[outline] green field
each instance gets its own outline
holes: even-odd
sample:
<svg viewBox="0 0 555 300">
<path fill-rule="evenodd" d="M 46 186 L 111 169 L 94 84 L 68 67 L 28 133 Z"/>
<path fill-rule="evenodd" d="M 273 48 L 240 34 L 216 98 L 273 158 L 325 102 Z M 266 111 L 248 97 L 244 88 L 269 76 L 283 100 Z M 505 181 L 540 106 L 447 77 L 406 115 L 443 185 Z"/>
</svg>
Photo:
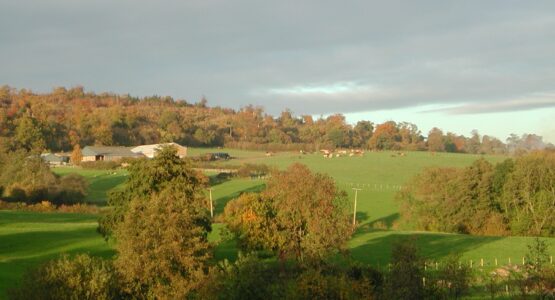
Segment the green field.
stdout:
<svg viewBox="0 0 555 300">
<path fill-rule="evenodd" d="M 61 176 L 74 173 L 84 176 L 89 181 L 89 189 L 85 201 L 92 204 L 96 204 L 101 206 L 106 205 L 107 197 L 107 192 L 115 187 L 116 187 L 124 182 L 128 173 L 125 169 L 111 170 L 95 170 L 78 168 L 68 167 L 59 167 L 51 169 L 55 173 Z"/>
<path fill-rule="evenodd" d="M 400 156 L 395 152 L 369 152 L 363 157 L 343 157 L 328 159 L 319 154 L 301 155 L 297 153 L 279 153 L 267 158 L 264 152 L 255 152 L 227 149 L 195 149 L 191 152 L 196 155 L 207 152 L 227 152 L 235 158 L 223 164 L 236 165 L 243 163 L 265 163 L 282 169 L 295 162 L 306 164 L 313 170 L 329 174 L 334 178 L 339 186 L 347 191 L 349 198 L 354 200 L 353 187 L 362 189 L 358 194 L 357 212 L 358 230 L 348 245 L 355 259 L 374 265 L 383 265 L 388 263 L 392 242 L 409 235 L 416 237 L 423 254 L 432 261 L 440 259 L 452 253 L 461 253 L 465 261 L 470 264 L 471 259 L 475 267 L 483 258 L 485 267 L 494 267 L 496 257 L 499 264 L 507 264 L 510 258 L 512 263 L 521 262 L 529 244 L 533 238 L 525 237 L 487 237 L 453 234 L 394 230 L 391 228 L 399 218 L 398 203 L 394 200 L 397 189 L 426 167 L 465 167 L 478 159 L 483 158 L 493 163 L 501 162 L 508 157 L 502 156 L 442 153 L 416 152 L 407 152 L 405 156 Z M 555 238 L 547 239 L 551 252 L 555 257 Z M 375 223 L 380 221 L 387 226 L 387 230 L 373 228 Z"/>
<path fill-rule="evenodd" d="M 339 186 L 347 191 L 350 199 L 354 199 L 352 187 L 362 188 L 358 195 L 357 214 L 359 229 L 348 244 L 354 259 L 374 265 L 383 265 L 388 262 L 391 245 L 395 240 L 410 235 L 416 237 L 424 255 L 433 261 L 455 252 L 463 254 L 463 259 L 469 264 L 471 259 L 476 267 L 483 258 L 486 268 L 492 268 L 496 257 L 499 264 L 507 264 L 510 257 L 513 263 L 521 262 L 527 245 L 533 239 L 525 237 L 484 237 L 453 234 L 405 231 L 394 229 L 399 216 L 398 204 L 394 200 L 396 192 L 406 181 L 426 167 L 439 166 L 463 167 L 482 157 L 492 162 L 500 162 L 507 157 L 437 153 L 433 155 L 427 152 L 409 152 L 403 157 L 394 152 L 366 153 L 365 157 L 343 157 L 327 159 L 318 154 L 302 155 L 295 153 L 280 153 L 268 158 L 264 152 L 246 151 L 226 149 L 190 149 L 190 155 L 196 155 L 207 152 L 229 152 L 235 159 L 220 163 L 224 165 L 239 165 L 243 163 L 264 163 L 282 169 L 295 162 L 306 164 L 313 170 L 326 173 L 333 177 Z M 96 216 L 89 215 L 12 212 L 2 211 L 0 215 L 0 295 L 19 278 L 24 269 L 64 252 L 85 252 L 106 257 L 113 255 L 113 251 L 96 232 Z M 120 185 L 127 175 L 125 170 L 108 171 L 86 170 L 78 168 L 55 168 L 55 172 L 61 175 L 77 173 L 86 177 L 91 184 L 87 201 L 105 206 L 107 191 Z M 233 179 L 212 186 L 216 215 L 221 214 L 226 203 L 244 192 L 256 192 L 264 188 L 264 180 Z M 234 259 L 238 254 L 233 241 L 225 241 L 216 248 L 216 259 Z M 215 224 L 210 240 L 216 242 L 220 239 L 221 224 Z M 555 256 L 555 239 L 548 239 L 551 251 Z M 374 229 L 379 222 L 381 229 Z"/>
<path fill-rule="evenodd" d="M 84 252 L 103 257 L 110 257 L 115 253 L 112 249 L 96 231 L 97 225 L 97 216 L 81 214 L 57 213 L 41 213 L 13 211 L 0 211 L 0 298 L 4 298 L 7 289 L 15 285 L 22 274 L 28 268 L 34 266 L 43 261 L 57 257 L 62 253 L 80 253 Z"/>
</svg>

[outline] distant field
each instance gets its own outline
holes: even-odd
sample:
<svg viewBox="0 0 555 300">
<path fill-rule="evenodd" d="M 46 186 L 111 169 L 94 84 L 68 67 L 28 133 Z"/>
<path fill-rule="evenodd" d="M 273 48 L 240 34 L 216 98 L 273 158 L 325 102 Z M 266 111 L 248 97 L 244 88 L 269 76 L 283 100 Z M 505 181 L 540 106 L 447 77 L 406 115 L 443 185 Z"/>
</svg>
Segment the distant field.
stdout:
<svg viewBox="0 0 555 300">
<path fill-rule="evenodd" d="M 394 198 L 398 188 L 413 176 L 425 168 L 435 166 L 463 167 L 482 157 L 494 163 L 504 160 L 505 156 L 489 156 L 437 153 L 433 155 L 427 152 L 406 152 L 406 156 L 399 156 L 394 152 L 369 152 L 363 157 L 344 157 L 325 159 L 319 154 L 302 155 L 290 152 L 279 153 L 267 158 L 264 152 L 223 149 L 202 149 L 194 148 L 189 150 L 190 156 L 210 152 L 227 152 L 236 158 L 222 163 L 222 165 L 239 165 L 243 163 L 263 163 L 283 169 L 296 161 L 305 164 L 313 170 L 329 174 L 349 195 L 349 199 L 354 200 L 353 187 L 362 188 L 358 195 L 357 214 L 359 230 L 348 244 L 353 257 L 357 260 L 375 265 L 387 264 L 392 243 L 399 238 L 411 235 L 416 237 L 424 255 L 432 260 L 440 259 L 453 252 L 461 253 L 466 263 L 472 260 L 475 267 L 483 257 L 487 268 L 492 268 L 496 257 L 499 264 L 506 264 L 510 256 L 513 263 L 521 262 L 527 245 L 533 239 L 525 237 L 485 237 L 439 233 L 405 231 L 391 229 L 399 217 L 399 210 Z M 47 214 L 0 211 L 0 295 L 17 280 L 25 268 L 63 252 L 85 252 L 106 257 L 113 255 L 113 251 L 96 232 L 96 216 L 67 214 Z M 87 170 L 63 167 L 53 169 L 58 174 L 78 173 L 86 177 L 91 184 L 87 201 L 105 206 L 107 192 L 123 183 L 127 175 L 125 170 L 107 171 Z M 226 203 L 237 197 L 243 192 L 254 192 L 262 190 L 265 184 L 264 180 L 234 179 L 212 186 L 216 215 L 221 214 Z M 238 256 L 234 241 L 228 241 L 216 247 L 216 259 L 234 259 Z M 220 241 L 222 224 L 213 224 L 214 232 L 208 237 L 212 241 Z M 555 238 L 547 239 L 552 253 L 555 257 Z M 379 230 L 373 227 L 379 221 L 389 229 Z"/>
</svg>

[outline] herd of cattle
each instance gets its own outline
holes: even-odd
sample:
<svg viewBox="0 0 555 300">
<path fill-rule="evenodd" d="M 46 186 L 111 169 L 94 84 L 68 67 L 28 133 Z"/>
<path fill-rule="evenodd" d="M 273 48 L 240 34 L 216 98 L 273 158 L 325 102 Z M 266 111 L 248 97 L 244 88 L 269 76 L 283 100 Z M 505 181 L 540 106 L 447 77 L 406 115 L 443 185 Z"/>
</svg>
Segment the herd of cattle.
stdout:
<svg viewBox="0 0 555 300">
<path fill-rule="evenodd" d="M 325 158 L 329 158 L 347 156 L 351 157 L 356 156 L 364 156 L 364 151 L 359 149 L 341 150 L 332 151 L 332 150 L 323 149 L 319 151 L 323 154 L 324 159 Z"/>
</svg>

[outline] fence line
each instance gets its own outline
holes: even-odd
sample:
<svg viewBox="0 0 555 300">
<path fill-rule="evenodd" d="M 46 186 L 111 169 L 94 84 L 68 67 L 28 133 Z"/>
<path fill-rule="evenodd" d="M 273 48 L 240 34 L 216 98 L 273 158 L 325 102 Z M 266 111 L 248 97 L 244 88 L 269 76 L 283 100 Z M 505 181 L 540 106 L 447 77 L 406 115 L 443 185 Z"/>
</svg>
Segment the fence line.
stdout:
<svg viewBox="0 0 555 300">
<path fill-rule="evenodd" d="M 523 266 L 529 263 L 525 257 L 518 257 L 518 263 L 513 264 L 512 261 L 513 261 L 511 257 L 507 257 L 500 261 L 497 256 L 490 260 L 482 258 L 478 260 L 469 259 L 467 260 L 459 260 L 459 268 L 462 268 L 463 265 L 468 267 L 472 269 L 477 268 L 481 269 L 482 268 L 497 267 L 495 268 L 514 267 Z M 425 260 L 424 263 L 424 270 L 439 270 L 442 263 L 441 261 L 431 260 Z M 554 264 L 553 255 L 550 255 L 547 263 L 552 265 Z M 392 263 L 385 264 L 390 271 L 391 269 Z M 375 265 L 379 268 L 383 267 L 379 262 Z"/>
<path fill-rule="evenodd" d="M 404 186 L 400 185 L 384 183 L 365 183 L 343 182 L 338 182 L 338 185 L 354 188 L 361 188 L 366 190 L 377 191 L 401 191 Z"/>
</svg>

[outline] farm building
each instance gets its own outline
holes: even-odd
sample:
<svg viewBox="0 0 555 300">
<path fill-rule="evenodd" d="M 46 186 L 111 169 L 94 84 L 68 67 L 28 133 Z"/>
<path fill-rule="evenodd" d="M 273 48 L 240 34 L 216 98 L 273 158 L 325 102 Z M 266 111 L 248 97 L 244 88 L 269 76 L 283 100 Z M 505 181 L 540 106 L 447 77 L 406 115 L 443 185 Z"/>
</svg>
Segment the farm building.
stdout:
<svg viewBox="0 0 555 300">
<path fill-rule="evenodd" d="M 176 143 L 170 143 L 158 144 L 144 145 L 138 146 L 131 149 L 132 152 L 139 154 L 141 154 L 149 158 L 151 158 L 155 157 L 157 152 L 161 147 L 168 146 L 173 146 L 177 149 L 177 153 L 180 158 L 183 158 L 187 156 L 187 147 L 182 146 Z"/>
<path fill-rule="evenodd" d="M 64 165 L 68 163 L 69 163 L 69 156 L 65 155 L 61 155 L 50 153 L 45 153 L 40 155 L 40 156 L 42 160 L 50 165 Z"/>
<path fill-rule="evenodd" d="M 103 146 L 86 146 L 82 151 L 82 162 L 91 161 L 115 161 L 120 160 L 123 158 L 136 158 L 145 157 L 141 154 L 132 152 L 130 148 L 125 147 Z"/>
</svg>

